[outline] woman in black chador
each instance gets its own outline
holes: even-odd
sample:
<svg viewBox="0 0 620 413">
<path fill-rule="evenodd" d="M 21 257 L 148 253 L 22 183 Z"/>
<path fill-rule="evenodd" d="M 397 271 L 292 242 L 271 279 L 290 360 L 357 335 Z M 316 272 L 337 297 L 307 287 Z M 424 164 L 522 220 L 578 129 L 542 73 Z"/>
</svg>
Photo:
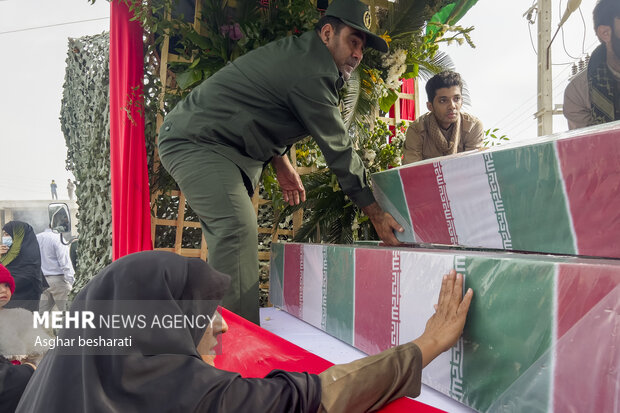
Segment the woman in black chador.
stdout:
<svg viewBox="0 0 620 413">
<path fill-rule="evenodd" d="M 462 295 L 463 279 L 453 271 L 444 278 L 436 313 L 429 320 L 423 335 L 412 342 L 348 364 L 332 366 L 319 375 L 274 370 L 264 378 L 242 378 L 239 374 L 220 370 L 205 363 L 200 355 L 220 330 L 197 323 L 171 328 L 155 328 L 147 319 L 145 328 L 132 329 L 131 350 L 112 347 L 96 349 L 81 347 L 70 349 L 57 347 L 47 353 L 25 390 L 16 412 L 81 412 L 275 412 L 358 412 L 378 409 L 390 401 L 403 396 L 415 396 L 419 394 L 422 367 L 454 344 L 462 332 L 472 292 Z M 149 313 L 149 308 L 155 301 L 157 314 L 196 320 L 201 315 L 215 316 L 218 303 L 229 286 L 230 277 L 214 270 L 204 261 L 158 250 L 128 255 L 112 263 L 91 280 L 75 298 L 70 311 L 87 308 L 98 303 L 107 303 L 107 311 L 120 311 L 127 302 L 134 305 L 136 312 Z M 118 337 L 123 336 L 116 330 L 104 330 L 83 325 L 78 328 L 61 329 L 59 339 L 77 338 Z"/>
<path fill-rule="evenodd" d="M 32 311 L 38 311 L 41 294 L 48 286 L 41 270 L 41 259 L 39 245 L 33 229 L 29 224 L 19 221 L 9 221 L 2 229 L 2 244 L 0 244 L 0 264 L 4 265 L 11 273 L 15 281 L 15 293 L 10 303 L 6 304 L 7 308 L 21 307 Z"/>
</svg>

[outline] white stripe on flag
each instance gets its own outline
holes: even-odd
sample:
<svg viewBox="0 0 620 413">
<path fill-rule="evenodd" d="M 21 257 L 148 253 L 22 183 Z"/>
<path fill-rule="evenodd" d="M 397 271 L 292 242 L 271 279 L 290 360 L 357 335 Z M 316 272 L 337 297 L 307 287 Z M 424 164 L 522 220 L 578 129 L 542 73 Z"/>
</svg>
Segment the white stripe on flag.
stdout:
<svg viewBox="0 0 620 413">
<path fill-rule="evenodd" d="M 304 252 L 303 257 L 303 296 L 302 319 L 308 323 L 318 328 L 321 328 L 322 308 L 322 293 L 323 263 L 323 245 L 303 245 Z"/>
<path fill-rule="evenodd" d="M 400 344 L 406 343 L 420 336 L 423 332 L 427 321 L 434 312 L 434 304 L 437 303 L 443 275 L 448 273 L 455 263 L 453 254 L 426 253 L 402 251 L 400 256 L 401 264 L 400 332 Z M 451 357 L 450 352 L 445 352 L 426 367 L 423 372 L 423 382 L 440 391 L 447 394 L 450 386 Z"/>
<path fill-rule="evenodd" d="M 503 248 L 503 242 L 498 230 L 498 225 L 493 200 L 490 193 L 488 179 L 482 154 L 453 158 L 441 162 L 446 187 L 451 206 L 451 210 L 460 245 L 477 246 L 484 246 L 490 248 Z"/>
<path fill-rule="evenodd" d="M 558 148 L 558 142 L 554 140 L 553 144 L 554 152 L 554 156 L 556 161 L 557 169 L 559 172 L 558 177 L 561 182 L 561 186 L 566 207 L 568 215 L 569 225 L 573 241 L 573 247 L 576 254 L 580 254 L 579 253 L 577 234 L 575 230 L 573 219 L 573 214 L 571 210 L 571 204 L 569 200 L 568 195 L 566 188 L 566 182 L 564 174 L 562 171 L 562 167 L 559 153 Z"/>
</svg>

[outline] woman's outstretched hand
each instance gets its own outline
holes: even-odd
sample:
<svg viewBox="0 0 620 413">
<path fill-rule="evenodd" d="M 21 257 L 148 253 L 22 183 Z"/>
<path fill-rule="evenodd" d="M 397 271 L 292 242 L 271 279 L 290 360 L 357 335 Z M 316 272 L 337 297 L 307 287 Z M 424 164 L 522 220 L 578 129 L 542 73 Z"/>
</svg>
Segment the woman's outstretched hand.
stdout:
<svg viewBox="0 0 620 413">
<path fill-rule="evenodd" d="M 462 334 L 468 312 L 473 295 L 473 290 L 470 288 L 463 297 L 463 277 L 461 273 L 457 274 L 455 270 L 451 270 L 449 274 L 444 275 L 435 314 L 427 321 L 424 333 L 418 338 L 414 342 L 421 350 L 423 358 L 423 368 L 440 354 L 449 349 L 454 345 Z"/>
</svg>

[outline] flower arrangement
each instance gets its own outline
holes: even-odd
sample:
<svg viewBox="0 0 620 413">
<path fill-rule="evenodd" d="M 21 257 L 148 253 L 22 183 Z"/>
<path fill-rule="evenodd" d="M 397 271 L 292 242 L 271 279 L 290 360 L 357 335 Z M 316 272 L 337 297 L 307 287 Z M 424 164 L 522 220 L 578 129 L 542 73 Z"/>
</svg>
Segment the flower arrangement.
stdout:
<svg viewBox="0 0 620 413">
<path fill-rule="evenodd" d="M 387 69 L 385 84 L 387 88 L 398 90 L 402 83 L 401 79 L 407 68 L 407 51 L 401 48 L 399 48 L 388 53 L 382 57 L 383 67 Z"/>
</svg>

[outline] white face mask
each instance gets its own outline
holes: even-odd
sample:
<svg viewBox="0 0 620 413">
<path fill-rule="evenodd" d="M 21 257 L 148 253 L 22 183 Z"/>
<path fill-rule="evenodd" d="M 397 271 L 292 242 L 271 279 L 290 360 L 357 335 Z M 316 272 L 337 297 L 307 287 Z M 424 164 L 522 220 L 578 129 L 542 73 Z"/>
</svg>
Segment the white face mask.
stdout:
<svg viewBox="0 0 620 413">
<path fill-rule="evenodd" d="M 11 247 L 12 243 L 13 245 L 13 240 L 11 236 L 2 236 L 2 244 L 6 245 L 7 247 Z"/>
</svg>

